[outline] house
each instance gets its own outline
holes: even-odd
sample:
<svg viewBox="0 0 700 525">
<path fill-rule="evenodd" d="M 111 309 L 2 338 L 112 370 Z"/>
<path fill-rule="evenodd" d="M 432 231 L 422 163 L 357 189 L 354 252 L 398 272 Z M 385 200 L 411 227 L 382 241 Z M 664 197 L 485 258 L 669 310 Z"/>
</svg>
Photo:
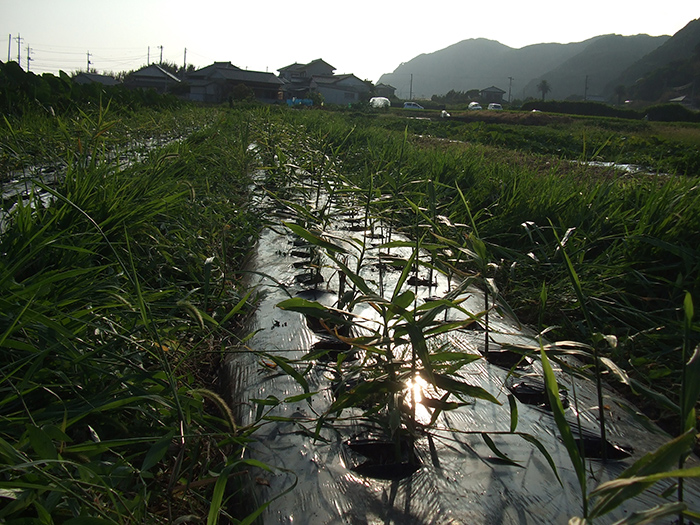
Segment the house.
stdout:
<svg viewBox="0 0 700 525">
<path fill-rule="evenodd" d="M 283 88 L 287 99 L 303 99 L 314 93 L 320 93 L 326 103 L 343 105 L 369 99 L 371 84 L 351 74 L 334 75 L 335 67 L 319 58 L 307 64 L 295 63 L 279 69 L 280 77 L 284 83 Z"/>
<path fill-rule="evenodd" d="M 317 92 L 321 94 L 325 103 L 343 105 L 355 103 L 363 100 L 366 101 L 369 97 L 371 86 L 368 82 L 362 80 L 352 74 L 345 74 L 343 75 L 323 75 L 313 76 L 310 85 L 312 92 Z"/>
<path fill-rule="evenodd" d="M 300 81 L 310 78 L 315 75 L 321 75 L 326 76 L 333 75 L 335 68 L 321 59 L 317 59 L 307 64 L 303 64 L 295 63 L 278 70 L 280 78 L 289 82 Z"/>
<path fill-rule="evenodd" d="M 118 80 L 111 76 L 94 73 L 84 72 L 80 72 L 73 77 L 71 80 L 77 84 L 85 85 L 86 84 L 101 84 L 107 86 L 113 86 L 121 84 Z"/>
<path fill-rule="evenodd" d="M 335 68 L 321 59 L 317 59 L 307 64 L 295 63 L 279 69 L 279 78 L 283 81 L 284 96 L 287 100 L 296 99 L 303 99 L 307 98 L 312 90 L 311 85 L 311 80 L 314 75 L 328 76 L 332 76 Z"/>
<path fill-rule="evenodd" d="M 172 91 L 175 86 L 179 85 L 181 81 L 174 75 L 164 69 L 159 65 L 155 64 L 151 64 L 129 74 L 125 79 L 124 84 L 127 88 L 134 89 L 153 89 L 159 93 L 166 93 Z"/>
<path fill-rule="evenodd" d="M 271 73 L 243 70 L 229 62 L 215 62 L 190 74 L 187 79 L 190 84 L 189 98 L 193 101 L 219 103 L 226 101 L 233 95 L 235 90 L 243 86 L 258 100 L 265 102 L 274 102 L 282 99 L 282 89 L 283 82 L 278 77 Z"/>
<path fill-rule="evenodd" d="M 495 103 L 503 104 L 503 96 L 506 92 L 503 90 L 494 86 L 489 87 L 480 91 L 480 95 L 482 104 Z"/>
<path fill-rule="evenodd" d="M 396 88 L 392 86 L 382 83 L 380 83 L 375 86 L 375 92 L 377 97 L 395 98 L 395 94 Z"/>
</svg>

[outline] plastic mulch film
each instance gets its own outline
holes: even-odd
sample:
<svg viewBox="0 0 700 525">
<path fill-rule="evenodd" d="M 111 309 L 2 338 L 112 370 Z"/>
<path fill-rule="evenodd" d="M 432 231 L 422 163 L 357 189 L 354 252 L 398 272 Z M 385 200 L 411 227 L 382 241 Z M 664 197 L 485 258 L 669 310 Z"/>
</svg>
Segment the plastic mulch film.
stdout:
<svg viewBox="0 0 700 525">
<path fill-rule="evenodd" d="M 261 300 L 246 333 L 255 333 L 246 343 L 248 350 L 233 354 L 228 361 L 235 408 L 244 425 L 252 423 L 262 414 L 265 418 L 246 454 L 271 466 L 273 472 L 261 472 L 251 489 L 259 505 L 272 500 L 261 518 L 267 524 L 520 524 L 567 523 L 571 517 L 582 515 L 582 498 L 577 476 L 548 405 L 538 353 L 513 353 L 512 348 L 539 348 L 541 341 L 524 327 L 491 309 L 485 324 L 483 291 L 468 287 L 459 297 L 462 310 L 450 309 L 444 320 L 467 319 L 466 310 L 478 316 L 473 323 L 430 339 L 430 352 L 474 353 L 478 358 L 453 371 L 453 378 L 488 391 L 498 403 L 465 395 L 443 397 L 446 392 L 416 378 L 412 396 L 399 392 L 389 394 L 416 401 L 412 407 L 399 401 L 399 410 L 413 410 L 414 427 L 401 438 L 400 426 L 371 394 L 363 404 L 345 407 L 337 414 L 326 413 L 340 392 L 355 391 L 382 372 L 373 356 L 346 341 L 363 333 L 363 323 L 377 323 L 376 310 L 366 303 L 357 312 L 353 333 L 346 336 L 319 327 L 300 313 L 281 309 L 276 305 L 293 296 L 337 307 L 340 286 L 338 270 L 327 257 L 281 226 L 263 233 L 250 269 Z M 588 491 L 616 477 L 641 457 L 671 439 L 606 387 L 604 391 L 608 460 L 586 459 Z M 566 367 L 567 357 L 554 365 L 560 388 L 560 399 L 574 434 L 588 456 L 597 456 L 601 450 L 595 383 Z M 444 297 L 456 283 L 440 273 L 423 268 L 405 288 L 417 293 L 417 304 Z M 391 294 L 402 271 L 381 265 L 380 251 L 386 255 L 389 249 L 369 248 L 362 272 L 364 281 Z M 595 522 L 610 523 L 667 501 L 659 496 L 672 482 L 660 482 Z M 370 236 L 350 220 L 333 225 L 334 238 L 361 236 L 368 246 L 382 242 L 383 230 L 377 226 Z M 692 509 L 699 502 L 697 482 L 687 480 L 685 500 Z M 411 248 L 393 248 L 390 255 L 397 260 L 410 258 Z M 513 433 L 510 395 L 517 410 L 517 426 Z M 397 359 L 409 360 L 410 344 Z M 273 400 L 262 407 L 255 400 Z"/>
</svg>

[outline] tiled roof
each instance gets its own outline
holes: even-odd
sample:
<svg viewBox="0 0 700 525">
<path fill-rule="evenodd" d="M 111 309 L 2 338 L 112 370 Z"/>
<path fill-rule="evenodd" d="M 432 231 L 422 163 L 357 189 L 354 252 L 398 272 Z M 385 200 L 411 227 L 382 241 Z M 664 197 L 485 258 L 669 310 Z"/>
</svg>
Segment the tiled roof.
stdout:
<svg viewBox="0 0 700 525">
<path fill-rule="evenodd" d="M 72 79 L 75 81 L 81 83 L 83 79 L 93 83 L 98 83 L 109 86 L 114 85 L 118 85 L 120 82 L 112 76 L 104 75 L 93 73 L 81 72 Z"/>
<path fill-rule="evenodd" d="M 228 62 L 214 62 L 216 63 L 198 70 L 191 74 L 190 77 L 194 82 L 209 81 L 213 81 L 220 79 L 237 82 L 262 83 L 282 85 L 283 81 L 272 73 L 244 70 L 237 67 Z"/>
<path fill-rule="evenodd" d="M 194 78 L 205 77 L 209 76 L 213 71 L 217 71 L 225 69 L 240 70 L 237 66 L 235 66 L 230 62 L 215 62 L 210 65 L 197 70 L 189 75 Z"/>
<path fill-rule="evenodd" d="M 164 69 L 160 66 L 156 64 L 152 64 L 130 74 L 135 77 L 146 78 L 165 78 L 172 81 L 177 82 L 181 81 L 174 75 Z"/>
<path fill-rule="evenodd" d="M 332 70 L 336 69 L 335 67 L 329 64 L 322 59 L 319 58 L 312 61 L 307 64 L 295 63 L 289 65 L 278 69 L 279 72 L 293 71 L 300 70 L 304 70 L 309 67 L 316 64 L 320 64 L 324 65 L 328 67 Z"/>
<path fill-rule="evenodd" d="M 295 70 L 302 69 L 307 66 L 305 64 L 295 63 L 292 64 L 279 69 L 278 70 L 279 72 L 291 70 Z"/>
<path fill-rule="evenodd" d="M 491 86 L 491 87 L 481 90 L 481 92 L 486 92 L 503 93 L 503 94 L 507 92 L 503 90 L 494 86 Z"/>
</svg>

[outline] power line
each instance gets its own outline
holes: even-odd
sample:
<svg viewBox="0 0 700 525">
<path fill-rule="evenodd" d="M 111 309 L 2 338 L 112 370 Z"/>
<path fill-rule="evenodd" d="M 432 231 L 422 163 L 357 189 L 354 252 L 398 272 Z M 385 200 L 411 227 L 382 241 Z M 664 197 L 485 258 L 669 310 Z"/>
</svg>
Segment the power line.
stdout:
<svg viewBox="0 0 700 525">
<path fill-rule="evenodd" d="M 23 40 L 18 32 L 18 35 L 15 39 L 17 43 L 17 63 L 21 65 L 21 45 Z"/>
<path fill-rule="evenodd" d="M 57 74 L 60 71 L 79 71 L 85 68 L 86 62 L 86 49 L 75 46 L 57 45 L 35 42 L 26 54 L 34 72 Z M 96 70 L 95 65 L 100 64 L 99 70 L 108 71 L 126 71 L 139 68 L 150 63 L 150 45 L 146 50 L 142 47 L 111 47 L 107 46 L 97 47 L 90 46 L 87 58 L 87 66 L 89 70 Z M 187 62 L 193 59 L 198 63 L 205 61 L 215 61 L 211 58 L 186 47 L 184 57 L 178 53 L 179 57 L 165 57 L 164 45 L 159 45 L 160 61 L 169 60 L 175 63 L 182 61 L 187 68 Z M 8 62 L 11 58 L 13 41 L 17 43 L 18 48 L 16 53 L 18 64 L 23 57 L 21 48 L 25 39 L 18 34 L 14 36 L 10 33 L 8 43 Z"/>
</svg>

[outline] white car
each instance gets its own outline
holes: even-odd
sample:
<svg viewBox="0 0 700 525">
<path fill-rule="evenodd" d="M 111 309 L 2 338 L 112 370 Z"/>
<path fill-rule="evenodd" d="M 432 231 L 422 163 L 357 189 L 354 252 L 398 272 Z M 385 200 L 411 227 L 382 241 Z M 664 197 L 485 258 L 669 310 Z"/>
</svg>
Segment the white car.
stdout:
<svg viewBox="0 0 700 525">
<path fill-rule="evenodd" d="M 468 107 L 469 110 L 482 110 L 482 106 L 477 102 L 471 102 Z"/>
<path fill-rule="evenodd" d="M 495 103 L 490 103 L 488 107 L 489 110 L 501 110 L 503 109 L 501 104 Z"/>
<path fill-rule="evenodd" d="M 424 109 L 423 106 L 420 105 L 414 102 L 405 102 L 403 108 L 406 109 Z"/>
</svg>

